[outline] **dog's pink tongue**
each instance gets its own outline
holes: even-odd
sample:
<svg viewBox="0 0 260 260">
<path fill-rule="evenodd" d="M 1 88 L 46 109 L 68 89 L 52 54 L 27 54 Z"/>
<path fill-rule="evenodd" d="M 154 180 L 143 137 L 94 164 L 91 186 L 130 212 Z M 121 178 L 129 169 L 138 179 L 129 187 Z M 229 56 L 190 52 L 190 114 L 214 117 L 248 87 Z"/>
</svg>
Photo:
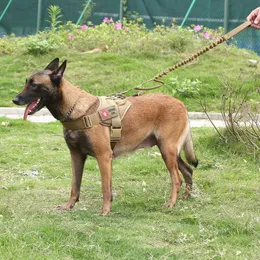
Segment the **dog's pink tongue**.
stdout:
<svg viewBox="0 0 260 260">
<path fill-rule="evenodd" d="M 32 103 L 28 104 L 25 110 L 23 119 L 26 120 L 27 120 L 27 117 L 30 110 L 34 107 L 35 107 L 36 103 L 37 105 L 37 100 L 33 101 Z"/>
</svg>

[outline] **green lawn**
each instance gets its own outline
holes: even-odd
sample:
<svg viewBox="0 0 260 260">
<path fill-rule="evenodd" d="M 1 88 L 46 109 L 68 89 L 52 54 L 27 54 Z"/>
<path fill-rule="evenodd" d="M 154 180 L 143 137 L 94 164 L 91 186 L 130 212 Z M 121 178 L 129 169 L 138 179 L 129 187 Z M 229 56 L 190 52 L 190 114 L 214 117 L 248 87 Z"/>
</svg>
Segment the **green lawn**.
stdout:
<svg viewBox="0 0 260 260">
<path fill-rule="evenodd" d="M 193 129 L 195 149 L 200 162 L 199 166 L 194 172 L 194 187 L 192 199 L 184 201 L 179 199 L 175 209 L 166 209 L 161 206 L 168 198 L 170 190 L 170 178 L 157 149 L 140 150 L 133 154 L 115 160 L 113 170 L 113 188 L 115 196 L 110 217 L 102 217 L 97 214 L 102 205 L 100 179 L 96 161 L 90 157 L 86 163 L 80 201 L 74 210 L 67 212 L 59 212 L 55 207 L 66 202 L 69 197 L 71 181 L 71 173 L 69 153 L 62 136 L 62 128 L 59 123 L 39 124 L 2 118 L 0 122 L 0 250 L 0 259 L 259 259 L 260 233 L 260 204 L 259 199 L 260 165 L 251 158 L 244 155 L 232 145 L 228 146 L 221 142 L 213 129 Z M 2 121 L 9 121 L 9 126 L 1 126 Z"/>
</svg>

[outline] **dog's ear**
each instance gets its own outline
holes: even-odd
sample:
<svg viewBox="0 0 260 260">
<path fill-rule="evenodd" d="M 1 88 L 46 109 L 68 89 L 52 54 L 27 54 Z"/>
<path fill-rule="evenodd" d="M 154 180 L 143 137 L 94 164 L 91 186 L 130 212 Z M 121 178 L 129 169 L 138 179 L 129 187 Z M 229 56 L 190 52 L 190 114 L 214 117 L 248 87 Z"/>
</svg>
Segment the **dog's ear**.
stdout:
<svg viewBox="0 0 260 260">
<path fill-rule="evenodd" d="M 59 66 L 59 58 L 56 58 L 48 64 L 45 68 L 44 70 L 48 70 L 52 71 L 56 70 Z"/>
<path fill-rule="evenodd" d="M 59 85 L 61 79 L 62 79 L 64 71 L 65 71 L 66 67 L 67 60 L 66 62 L 66 60 L 59 66 L 61 67 L 59 67 L 52 72 L 50 76 L 51 80 L 55 85 Z"/>
</svg>

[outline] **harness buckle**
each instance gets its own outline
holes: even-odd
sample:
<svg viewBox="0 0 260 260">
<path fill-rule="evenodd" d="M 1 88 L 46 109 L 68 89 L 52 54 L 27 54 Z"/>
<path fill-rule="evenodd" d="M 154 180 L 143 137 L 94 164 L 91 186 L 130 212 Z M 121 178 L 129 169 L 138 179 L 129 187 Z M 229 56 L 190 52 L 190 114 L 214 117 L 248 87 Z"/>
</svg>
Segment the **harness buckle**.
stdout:
<svg viewBox="0 0 260 260">
<path fill-rule="evenodd" d="M 121 138 L 121 135 L 122 127 L 115 127 L 111 126 L 111 131 L 110 138 L 111 142 L 119 142 Z"/>
<path fill-rule="evenodd" d="M 92 121 L 91 120 L 89 116 L 90 115 L 87 115 L 83 117 L 85 126 L 85 128 L 89 128 L 93 127 Z"/>
</svg>

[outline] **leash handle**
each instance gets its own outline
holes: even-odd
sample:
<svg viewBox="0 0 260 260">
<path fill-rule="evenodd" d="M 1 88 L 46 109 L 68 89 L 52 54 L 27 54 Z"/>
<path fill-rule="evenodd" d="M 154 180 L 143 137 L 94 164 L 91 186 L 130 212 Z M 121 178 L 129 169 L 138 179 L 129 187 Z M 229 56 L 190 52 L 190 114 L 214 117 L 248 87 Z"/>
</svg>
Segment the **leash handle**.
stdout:
<svg viewBox="0 0 260 260">
<path fill-rule="evenodd" d="M 251 21 L 247 21 L 237 27 L 231 31 L 224 35 L 225 39 L 227 40 L 231 38 L 245 29 L 249 27 L 252 23 Z"/>
</svg>

